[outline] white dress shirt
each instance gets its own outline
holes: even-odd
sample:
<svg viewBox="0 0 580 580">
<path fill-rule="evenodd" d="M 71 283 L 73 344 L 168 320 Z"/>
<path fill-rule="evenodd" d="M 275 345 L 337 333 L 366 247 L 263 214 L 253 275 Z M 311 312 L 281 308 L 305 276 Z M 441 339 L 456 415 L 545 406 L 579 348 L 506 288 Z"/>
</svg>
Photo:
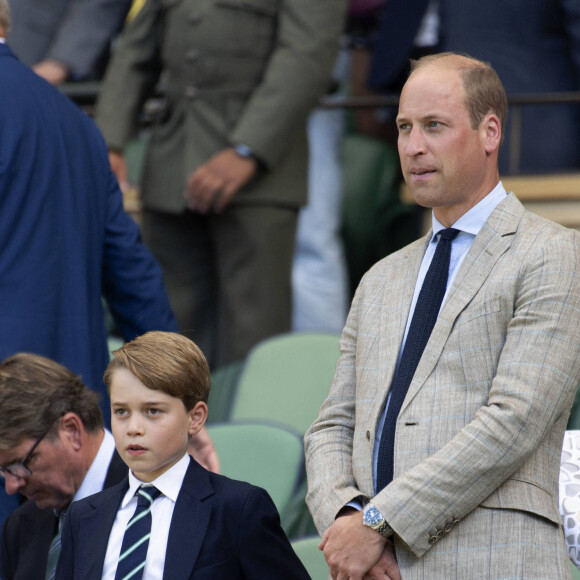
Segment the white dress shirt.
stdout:
<svg viewBox="0 0 580 580">
<path fill-rule="evenodd" d="M 107 430 L 105 430 L 104 437 L 99 448 L 98 452 L 74 497 L 73 502 L 87 497 L 103 490 L 104 484 L 115 448 L 115 443 L 112 434 Z"/>
<path fill-rule="evenodd" d="M 153 502 L 151 510 L 152 522 L 151 534 L 143 576 L 143 580 L 162 580 L 165 561 L 165 557 L 170 526 L 175 504 L 183 482 L 190 460 L 186 453 L 181 460 L 151 483 L 163 494 Z M 133 515 L 137 506 L 136 491 L 144 483 L 139 480 L 129 470 L 129 488 L 122 501 L 110 533 L 108 545 L 104 563 L 102 580 L 114 580 L 123 539 L 127 523 Z"/>
</svg>

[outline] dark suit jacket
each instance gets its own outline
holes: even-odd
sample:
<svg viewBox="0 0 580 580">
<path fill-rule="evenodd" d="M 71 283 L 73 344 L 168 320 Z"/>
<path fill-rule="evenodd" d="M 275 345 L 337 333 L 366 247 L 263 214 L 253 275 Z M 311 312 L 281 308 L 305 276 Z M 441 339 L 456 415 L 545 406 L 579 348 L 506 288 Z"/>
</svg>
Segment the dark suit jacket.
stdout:
<svg viewBox="0 0 580 580">
<path fill-rule="evenodd" d="M 3 529 L 1 553 L 2 580 L 41 580 L 44 576 L 50 544 L 57 530 L 57 520 L 52 509 L 39 509 L 33 501 L 27 501 L 7 518 Z M 112 458 L 104 484 L 105 488 L 113 486 L 123 480 L 127 474 L 127 466 L 115 451 Z"/>
<path fill-rule="evenodd" d="M 277 511 L 271 499 L 263 489 L 208 472 L 191 459 L 177 500 L 169 532 L 164 575 L 164 580 L 234 580 L 238 579 L 283 580 L 309 579 L 308 574 L 295 554 L 281 528 Z M 109 537 L 119 506 L 129 484 L 125 481 L 112 488 L 73 504 L 63 526 L 62 549 L 56 575 L 56 580 L 100 580 Z"/>
<path fill-rule="evenodd" d="M 62 94 L 18 62 L 7 45 L 0 46 L 0 194 L 0 360 L 19 351 L 28 351 L 54 359 L 82 377 L 83 382 L 106 397 L 102 376 L 109 359 L 101 295 L 105 296 L 119 329 L 127 341 L 149 330 L 178 330 L 165 292 L 160 268 L 140 239 L 138 227 L 123 209 L 121 192 L 109 167 L 107 150 L 94 123 Z"/>
<path fill-rule="evenodd" d="M 12 24 L 8 38 L 10 45 L 15 53 L 24 64 L 31 66 L 45 59 L 53 59 L 67 65 L 77 77 L 84 79 L 100 78 L 109 53 L 110 44 L 122 26 L 126 14 L 131 4 L 131 0 L 9 0 Z"/>
</svg>

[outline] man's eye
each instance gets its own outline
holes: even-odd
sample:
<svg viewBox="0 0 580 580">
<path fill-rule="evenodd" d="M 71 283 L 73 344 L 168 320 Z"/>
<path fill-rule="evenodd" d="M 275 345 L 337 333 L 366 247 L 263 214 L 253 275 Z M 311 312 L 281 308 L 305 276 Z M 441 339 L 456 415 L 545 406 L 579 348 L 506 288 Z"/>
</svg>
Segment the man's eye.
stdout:
<svg viewBox="0 0 580 580">
<path fill-rule="evenodd" d="M 406 123 L 402 123 L 398 125 L 398 129 L 399 133 L 404 132 L 409 130 L 410 126 L 410 124 Z"/>
<path fill-rule="evenodd" d="M 427 123 L 427 127 L 430 128 L 436 128 L 440 127 L 440 122 L 436 121 L 430 121 Z"/>
</svg>

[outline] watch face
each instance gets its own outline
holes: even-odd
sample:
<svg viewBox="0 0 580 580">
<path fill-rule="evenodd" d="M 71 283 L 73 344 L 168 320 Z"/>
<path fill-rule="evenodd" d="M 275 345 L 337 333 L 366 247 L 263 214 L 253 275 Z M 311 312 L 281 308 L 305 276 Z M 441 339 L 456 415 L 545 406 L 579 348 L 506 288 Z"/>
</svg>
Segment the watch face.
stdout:
<svg viewBox="0 0 580 580">
<path fill-rule="evenodd" d="M 364 519 L 367 524 L 371 526 L 378 525 L 384 521 L 383 517 L 377 508 L 373 506 L 369 506 L 365 511 L 364 515 Z"/>
</svg>

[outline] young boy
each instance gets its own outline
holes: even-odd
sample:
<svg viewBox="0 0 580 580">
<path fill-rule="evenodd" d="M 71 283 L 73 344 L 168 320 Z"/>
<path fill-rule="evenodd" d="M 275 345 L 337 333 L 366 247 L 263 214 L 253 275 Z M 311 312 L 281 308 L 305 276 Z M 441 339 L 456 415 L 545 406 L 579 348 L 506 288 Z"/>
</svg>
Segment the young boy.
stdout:
<svg viewBox="0 0 580 580">
<path fill-rule="evenodd" d="M 208 472 L 187 455 L 189 439 L 202 428 L 207 416 L 207 402 L 210 386 L 209 369 L 203 354 L 192 341 L 176 333 L 150 332 L 126 344 L 115 352 L 104 378 L 111 400 L 111 426 L 118 452 L 130 469 L 128 479 L 116 486 L 71 505 L 63 526 L 61 554 L 56 574 L 57 580 L 122 580 L 163 580 L 309 579 L 308 574 L 294 553 L 280 526 L 277 510 L 266 492 L 260 488 Z"/>
</svg>

